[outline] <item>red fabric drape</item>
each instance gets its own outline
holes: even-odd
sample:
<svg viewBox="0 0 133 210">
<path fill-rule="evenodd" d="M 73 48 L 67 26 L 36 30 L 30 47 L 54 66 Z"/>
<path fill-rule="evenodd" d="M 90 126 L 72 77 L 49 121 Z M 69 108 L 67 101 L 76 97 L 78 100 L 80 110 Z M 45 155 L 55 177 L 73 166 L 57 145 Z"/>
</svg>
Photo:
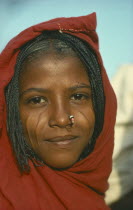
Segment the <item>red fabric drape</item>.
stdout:
<svg viewBox="0 0 133 210">
<path fill-rule="evenodd" d="M 74 210 L 105 210 L 109 209 L 104 202 L 104 194 L 108 187 L 107 180 L 111 170 L 112 153 L 113 149 L 114 129 L 116 110 L 116 99 L 113 91 L 105 71 L 99 51 L 98 44 L 98 37 L 95 31 L 96 27 L 96 13 L 85 16 L 68 18 L 57 18 L 31 27 L 22 32 L 8 43 L 8 44 L 0 55 L 0 210 L 56 210 L 54 209 L 61 210 L 67 209 Z M 14 68 L 19 49 L 23 44 L 37 36 L 44 30 L 59 30 L 64 33 L 70 33 L 84 40 L 90 44 L 97 54 L 98 61 L 101 67 L 106 102 L 105 109 L 105 114 L 103 130 L 102 131 L 96 142 L 95 149 L 88 157 L 77 163 L 72 167 L 64 171 L 55 171 L 46 166 L 35 168 L 30 162 L 31 168 L 30 174 L 25 174 L 21 175 L 17 167 L 7 134 L 6 127 L 6 109 L 4 93 L 4 89 L 11 79 L 14 73 Z"/>
</svg>

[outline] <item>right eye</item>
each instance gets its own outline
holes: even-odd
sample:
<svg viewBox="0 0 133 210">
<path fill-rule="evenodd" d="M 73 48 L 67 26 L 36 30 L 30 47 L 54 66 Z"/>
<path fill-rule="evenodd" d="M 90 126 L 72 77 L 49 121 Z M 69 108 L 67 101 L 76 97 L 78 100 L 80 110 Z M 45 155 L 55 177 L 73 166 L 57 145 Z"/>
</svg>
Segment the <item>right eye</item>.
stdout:
<svg viewBox="0 0 133 210">
<path fill-rule="evenodd" d="M 37 105 L 35 104 L 41 105 L 45 104 L 47 102 L 46 98 L 45 98 L 41 96 L 38 96 L 30 98 L 27 102 L 28 104 L 32 104 Z"/>
</svg>

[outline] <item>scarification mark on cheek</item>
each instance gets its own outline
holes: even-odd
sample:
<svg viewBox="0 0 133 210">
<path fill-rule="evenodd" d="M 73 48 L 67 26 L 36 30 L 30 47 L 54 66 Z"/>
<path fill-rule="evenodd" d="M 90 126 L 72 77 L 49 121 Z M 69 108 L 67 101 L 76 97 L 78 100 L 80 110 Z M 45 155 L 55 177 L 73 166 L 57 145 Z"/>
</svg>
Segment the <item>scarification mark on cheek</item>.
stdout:
<svg viewBox="0 0 133 210">
<path fill-rule="evenodd" d="M 39 139 L 39 134 L 41 133 L 38 132 L 40 123 L 41 113 L 40 113 L 38 117 L 37 122 L 35 129 L 35 134 L 37 143 L 38 145 Z"/>
<path fill-rule="evenodd" d="M 41 140 L 43 135 L 44 135 L 44 132 L 48 123 L 48 117 L 44 111 L 42 112 L 41 112 L 38 118 L 38 123 L 36 129 L 36 137 L 38 141 L 39 143 L 40 141 Z"/>
<path fill-rule="evenodd" d="M 35 130 L 32 128 L 35 128 L 36 125 L 33 123 L 35 123 L 34 118 L 33 116 L 29 116 L 26 121 L 26 132 L 28 135 L 28 141 L 33 147 L 35 140 L 36 142 L 35 132 L 34 134 Z M 32 121 L 32 125 L 31 123 Z M 34 142 L 33 140 L 34 138 Z"/>
<path fill-rule="evenodd" d="M 90 113 L 90 110 L 87 116 L 86 112 L 79 111 L 80 114 L 80 116 L 82 115 L 83 118 L 85 119 L 89 124 L 91 129 L 92 129 L 91 136 L 93 133 L 94 132 L 94 125 L 95 125 L 95 114 L 93 108 L 92 108 L 91 113 Z M 90 131 L 88 130 L 90 132 Z M 90 114 L 89 114 L 90 113 Z"/>
<path fill-rule="evenodd" d="M 31 115 L 27 118 L 26 123 L 26 133 L 29 135 L 27 137 L 29 138 L 27 140 L 34 149 L 37 143 L 36 132 L 37 122 L 38 124 L 37 117 L 36 119 L 34 115 Z"/>
<path fill-rule="evenodd" d="M 28 140 L 32 146 L 34 149 L 35 147 L 40 145 L 40 141 L 42 138 L 42 137 L 44 134 L 45 127 L 47 123 L 47 119 L 44 114 L 42 111 L 37 117 L 35 113 L 35 115 L 32 115 L 27 118 L 26 125 L 26 131 L 28 135 Z"/>
<path fill-rule="evenodd" d="M 80 112 L 84 117 L 87 121 L 90 121 L 90 117 L 88 113 L 88 116 L 86 113 L 82 112 Z M 93 109 L 92 112 L 94 116 L 94 121 L 95 119 L 95 115 Z M 92 119 L 92 114 L 91 117 Z"/>
</svg>

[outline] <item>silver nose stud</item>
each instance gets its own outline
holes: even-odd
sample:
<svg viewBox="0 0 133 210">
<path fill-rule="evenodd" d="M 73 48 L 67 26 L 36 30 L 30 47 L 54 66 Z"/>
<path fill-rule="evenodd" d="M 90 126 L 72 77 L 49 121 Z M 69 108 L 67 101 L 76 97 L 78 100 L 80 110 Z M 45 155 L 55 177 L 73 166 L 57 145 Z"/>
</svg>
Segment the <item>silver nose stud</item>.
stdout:
<svg viewBox="0 0 133 210">
<path fill-rule="evenodd" d="M 75 116 L 71 115 L 69 117 L 70 120 L 72 125 L 73 125 L 75 120 L 74 121 L 74 117 Z"/>
</svg>

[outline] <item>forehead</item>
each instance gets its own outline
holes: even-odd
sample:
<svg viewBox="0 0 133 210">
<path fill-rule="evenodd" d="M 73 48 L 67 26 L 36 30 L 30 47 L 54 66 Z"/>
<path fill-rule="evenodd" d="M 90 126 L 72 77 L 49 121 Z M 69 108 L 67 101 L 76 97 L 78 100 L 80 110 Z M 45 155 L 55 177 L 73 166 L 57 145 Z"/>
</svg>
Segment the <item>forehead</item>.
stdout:
<svg viewBox="0 0 133 210">
<path fill-rule="evenodd" d="M 74 56 L 60 57 L 54 54 L 48 54 L 42 56 L 35 60 L 29 63 L 30 62 L 24 64 L 23 69 L 20 78 L 20 83 L 21 87 L 26 88 L 28 88 L 32 86 L 44 86 L 52 88 L 59 86 L 65 87 L 75 85 L 73 84 L 84 83 L 89 84 L 89 80 L 85 66 L 83 64 L 78 57 Z"/>
<path fill-rule="evenodd" d="M 27 76 L 30 74 L 35 74 L 36 76 L 40 74 L 42 72 L 46 75 L 50 74 L 51 76 L 53 75 L 57 75 L 57 74 L 61 76 L 69 74 L 74 76 L 76 77 L 84 75 L 85 76 L 88 78 L 87 70 L 85 66 L 77 56 L 63 56 L 53 53 L 47 53 L 49 54 L 44 54 L 37 58 L 33 60 L 31 61 L 33 62 L 25 62 L 25 64 L 23 66 L 21 74 Z"/>
</svg>

